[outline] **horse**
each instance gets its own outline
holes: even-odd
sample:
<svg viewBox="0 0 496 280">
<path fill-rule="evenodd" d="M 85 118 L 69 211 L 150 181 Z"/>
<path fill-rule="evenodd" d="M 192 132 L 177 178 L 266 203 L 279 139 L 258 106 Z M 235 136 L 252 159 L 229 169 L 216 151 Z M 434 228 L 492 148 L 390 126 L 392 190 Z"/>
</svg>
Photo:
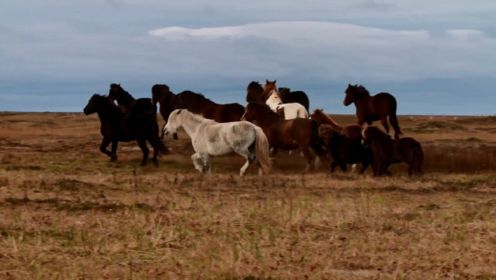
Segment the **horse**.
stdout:
<svg viewBox="0 0 496 280">
<path fill-rule="evenodd" d="M 171 112 L 175 109 L 176 105 L 177 96 L 171 92 L 169 86 L 165 84 L 154 84 L 151 89 L 152 95 L 152 104 L 160 104 L 160 109 L 159 111 L 164 120 L 167 121 L 169 116 Z"/>
<path fill-rule="evenodd" d="M 309 116 L 308 112 L 302 104 L 296 103 L 289 103 L 283 104 L 281 99 L 277 91 L 278 90 L 272 90 L 269 97 L 266 101 L 266 103 L 274 112 L 279 113 L 286 119 L 304 118 L 308 118 Z"/>
<path fill-rule="evenodd" d="M 362 139 L 362 127 L 359 125 L 351 125 L 343 126 L 335 121 L 321 109 L 315 109 L 310 116 L 311 119 L 315 121 L 320 125 L 325 124 L 329 125 L 335 130 L 339 132 L 347 138 L 356 139 Z"/>
<path fill-rule="evenodd" d="M 190 137 L 195 151 L 191 158 L 196 169 L 201 172 L 210 172 L 209 156 L 216 156 L 234 152 L 244 157 L 247 160 L 240 170 L 240 176 L 244 175 L 249 166 L 253 161 L 257 160 L 261 168 L 259 174 L 263 173 L 268 174 L 270 171 L 269 146 L 268 140 L 261 128 L 249 122 L 241 121 L 222 123 L 215 122 L 214 120 L 208 119 L 184 109 L 176 109 L 170 115 L 166 124 L 163 129 L 165 135 L 176 133 L 177 129 L 182 127 Z"/>
<path fill-rule="evenodd" d="M 136 100 L 130 93 L 123 89 L 121 85 L 120 84 L 112 83 L 109 90 L 108 98 L 113 101 L 117 101 L 118 105 L 120 109 L 123 113 L 129 113 L 131 110 L 136 101 Z"/>
<path fill-rule="evenodd" d="M 263 98 L 264 102 L 270 97 L 271 93 L 273 90 L 277 90 L 277 86 L 276 84 L 277 80 L 272 81 L 266 80 L 266 81 L 263 87 Z"/>
<path fill-rule="evenodd" d="M 264 90 L 262 86 L 258 82 L 254 81 L 251 81 L 247 87 L 247 91 L 246 100 L 247 103 L 263 103 L 265 102 L 264 95 Z"/>
<path fill-rule="evenodd" d="M 282 87 L 280 87 L 278 91 L 280 96 L 283 103 L 298 103 L 304 106 L 307 111 L 309 111 L 309 99 L 307 95 L 304 91 L 292 91 L 288 88 Z"/>
<path fill-rule="evenodd" d="M 365 123 L 371 125 L 373 121 L 380 120 L 387 133 L 389 133 L 388 117 L 389 117 L 389 121 L 394 130 L 396 139 L 399 139 L 399 135 L 402 134 L 398 122 L 396 114 L 397 104 L 396 99 L 391 94 L 384 92 L 379 93 L 373 96 L 371 96 L 366 88 L 361 85 L 352 85 L 350 83 L 345 91 L 345 98 L 343 102 L 344 106 L 348 106 L 352 103 L 354 103 L 356 108 L 356 115 L 358 120 L 358 124 L 362 126 Z"/>
<path fill-rule="evenodd" d="M 369 145 L 371 147 L 373 156 L 373 165 L 372 163 L 374 177 L 386 174 L 390 174 L 388 168 L 391 163 L 398 163 L 403 162 L 407 163 L 409 176 L 422 173 L 422 166 L 424 157 L 422 148 L 420 143 L 414 139 L 410 137 L 401 138 L 397 140 L 392 139 L 389 135 L 385 133 L 378 128 L 373 126 L 368 126 L 363 128 L 362 132 L 365 145 Z"/>
<path fill-rule="evenodd" d="M 300 149 L 306 158 L 307 163 L 305 168 L 305 172 L 314 169 L 314 156 L 310 149 L 312 149 L 318 156 L 323 156 L 323 152 L 318 134 L 318 125 L 309 119 L 299 118 L 290 120 L 286 120 L 276 113 L 271 110 L 266 104 L 249 103 L 241 120 L 246 120 L 252 122 L 256 122 L 257 125 L 261 127 L 268 139 L 271 148 L 287 150 Z"/>
<path fill-rule="evenodd" d="M 218 104 L 205 97 L 201 94 L 190 91 L 183 91 L 176 96 L 175 109 L 187 109 L 195 114 L 199 114 L 208 119 L 211 119 L 217 122 L 221 123 L 239 121 L 244 112 L 244 107 L 238 103 L 222 104 Z"/>
<path fill-rule="evenodd" d="M 371 149 L 362 145 L 361 137 L 359 138 L 352 138 L 343 134 L 341 130 L 336 129 L 334 126 L 327 124 L 323 124 L 319 126 L 319 137 L 323 140 L 329 155 L 332 159 L 330 166 L 331 174 L 338 165 L 344 173 L 347 169 L 347 164 L 354 164 L 361 163 L 361 168 L 360 173 L 364 172 L 372 161 L 372 154 Z"/>
<path fill-rule="evenodd" d="M 115 103 L 106 96 L 95 94 L 89 99 L 88 103 L 83 110 L 86 115 L 97 113 L 101 124 L 100 131 L 103 138 L 100 147 L 101 152 L 109 156 L 111 161 L 117 160 L 117 151 L 118 141 L 127 142 L 136 140 L 138 145 L 144 154 L 140 165 L 146 165 L 148 157 L 149 150 L 146 144 L 147 140 L 153 147 L 153 164 L 158 165 L 158 158 L 159 153 L 165 154 L 168 153 L 168 149 L 160 140 L 158 136 L 158 126 L 156 120 L 156 113 L 151 114 L 141 113 L 136 113 L 136 118 L 132 119 L 128 118 L 118 107 Z M 111 151 L 107 151 L 107 146 L 112 143 Z"/>
</svg>

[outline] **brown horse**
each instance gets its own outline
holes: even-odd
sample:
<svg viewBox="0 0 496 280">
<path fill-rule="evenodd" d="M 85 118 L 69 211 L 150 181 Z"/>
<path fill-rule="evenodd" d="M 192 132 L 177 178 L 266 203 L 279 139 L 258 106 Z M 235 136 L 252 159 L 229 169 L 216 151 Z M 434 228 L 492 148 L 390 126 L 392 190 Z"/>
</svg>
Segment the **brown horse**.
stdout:
<svg viewBox="0 0 496 280">
<path fill-rule="evenodd" d="M 268 139 L 271 148 L 287 150 L 300 149 L 303 153 L 307 161 L 305 172 L 314 168 L 314 156 L 310 149 L 312 149 L 318 156 L 323 156 L 323 152 L 321 148 L 320 138 L 318 136 L 318 127 L 316 123 L 308 119 L 298 118 L 297 119 L 285 120 L 281 116 L 274 112 L 266 104 L 248 103 L 245 113 L 241 119 L 254 122 L 261 127 Z"/>
<path fill-rule="evenodd" d="M 214 120 L 221 123 L 239 121 L 244 113 L 244 107 L 238 103 L 222 104 L 218 104 L 205 97 L 201 94 L 190 91 L 184 91 L 176 96 L 176 109 L 187 109 L 195 114 L 199 114 L 206 118 Z"/>
<path fill-rule="evenodd" d="M 90 99 L 83 112 L 87 115 L 97 113 L 101 122 L 100 131 L 103 137 L 100 147 L 100 151 L 110 157 L 112 162 L 117 159 L 117 147 L 119 141 L 127 142 L 136 140 L 143 153 L 143 158 L 141 164 L 145 165 L 147 162 L 149 150 L 146 144 L 147 140 L 154 148 L 153 159 L 154 164 L 158 166 L 158 161 L 157 157 L 159 153 L 168 154 L 166 146 L 161 142 L 158 136 L 158 126 L 156 120 L 156 113 L 149 114 L 145 113 L 137 113 L 135 119 L 130 119 L 106 96 L 95 94 Z M 109 144 L 112 144 L 111 152 L 106 149 Z M 137 123 L 133 120 L 139 120 Z"/>
<path fill-rule="evenodd" d="M 387 119 L 389 116 L 389 121 L 395 132 L 395 138 L 398 139 L 401 132 L 396 115 L 397 103 L 395 98 L 391 94 L 384 92 L 371 96 L 365 87 L 358 85 L 353 86 L 349 84 L 345 92 L 346 96 L 343 102 L 345 106 L 355 103 L 356 111 L 356 115 L 358 119 L 358 123 L 361 127 L 365 123 L 372 124 L 373 121 L 380 120 L 387 133 L 389 133 L 389 127 Z"/>
<path fill-rule="evenodd" d="M 422 173 L 423 155 L 423 151 L 420 143 L 413 138 L 407 137 L 396 140 L 392 139 L 389 135 L 385 133 L 378 128 L 373 126 L 369 126 L 364 128 L 362 132 L 364 141 L 364 144 L 368 145 L 371 147 L 373 155 L 373 172 L 374 176 L 389 174 L 388 168 L 391 163 L 397 163 L 404 162 L 408 164 L 408 173 L 409 175 Z"/>
<path fill-rule="evenodd" d="M 255 81 L 251 81 L 247 87 L 247 92 L 246 99 L 247 103 L 265 103 L 264 94 L 264 90 L 260 83 Z"/>
<path fill-rule="evenodd" d="M 362 145 L 361 137 L 357 138 L 351 138 L 342 134 L 342 130 L 338 130 L 334 126 L 326 124 L 319 125 L 319 137 L 323 140 L 329 154 L 332 159 L 330 167 L 332 173 L 338 165 L 344 173 L 347 169 L 347 164 L 352 164 L 361 163 L 361 168 L 360 173 L 363 173 L 372 161 L 372 154 L 371 149 Z"/>
</svg>

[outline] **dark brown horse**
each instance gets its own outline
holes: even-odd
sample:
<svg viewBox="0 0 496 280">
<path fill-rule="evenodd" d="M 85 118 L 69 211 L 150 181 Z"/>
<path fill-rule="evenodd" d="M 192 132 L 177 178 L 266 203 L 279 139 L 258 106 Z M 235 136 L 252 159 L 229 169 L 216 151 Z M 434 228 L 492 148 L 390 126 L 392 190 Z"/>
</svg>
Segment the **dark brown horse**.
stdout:
<svg viewBox="0 0 496 280">
<path fill-rule="evenodd" d="M 345 92 L 346 95 L 343 103 L 346 107 L 352 103 L 355 103 L 356 111 L 356 115 L 358 119 L 358 124 L 362 126 L 365 123 L 372 124 L 373 121 L 380 120 L 387 133 L 389 133 L 389 127 L 387 119 L 389 116 L 389 121 L 395 132 L 395 138 L 398 139 L 401 132 L 396 115 L 397 103 L 395 98 L 390 94 L 385 92 L 379 93 L 371 97 L 369 93 L 362 85 L 351 85 L 349 84 Z"/>
<path fill-rule="evenodd" d="M 409 175 L 422 173 L 423 158 L 423 151 L 420 143 L 413 138 L 407 137 L 396 140 L 392 139 L 389 135 L 385 133 L 378 128 L 373 126 L 369 126 L 364 128 L 362 133 L 365 145 L 369 145 L 371 147 L 373 155 L 373 172 L 375 176 L 389 174 L 388 168 L 390 164 L 404 162 L 408 164 L 408 173 Z"/>
<path fill-rule="evenodd" d="M 304 106 L 309 113 L 309 99 L 307 95 L 304 91 L 292 91 L 288 88 L 284 87 L 280 87 L 279 90 L 279 94 L 281 98 L 283 103 L 298 103 Z"/>
<path fill-rule="evenodd" d="M 152 94 L 152 103 L 155 104 L 160 103 L 160 113 L 164 121 L 167 122 L 170 114 L 173 110 L 177 109 L 177 95 L 170 91 L 169 85 L 161 84 L 156 84 L 151 88 Z"/>
<path fill-rule="evenodd" d="M 338 165 L 344 173 L 347 169 L 347 164 L 352 164 L 361 163 L 361 168 L 360 173 L 364 172 L 372 161 L 372 154 L 371 149 L 362 145 L 361 137 L 357 138 L 351 138 L 342 134 L 342 130 L 338 130 L 334 126 L 327 124 L 323 124 L 319 126 L 319 136 L 323 141 L 331 159 L 330 169 L 332 173 Z"/>
<path fill-rule="evenodd" d="M 205 97 L 201 94 L 190 91 L 184 91 L 176 96 L 176 109 L 187 109 L 195 114 L 199 114 L 206 118 L 214 120 L 221 123 L 239 121 L 244 113 L 244 107 L 238 103 L 222 104 L 218 104 Z"/>
<path fill-rule="evenodd" d="M 254 81 L 251 81 L 247 87 L 247 92 L 246 99 L 247 103 L 265 103 L 264 94 L 264 90 L 262 86 L 258 82 Z"/>
<path fill-rule="evenodd" d="M 117 159 L 117 150 L 118 142 L 127 142 L 136 140 L 143 153 L 142 165 L 146 165 L 148 157 L 149 150 L 146 144 L 147 140 L 153 147 L 153 163 L 158 166 L 158 158 L 159 153 L 168 154 L 166 146 L 161 142 L 158 136 L 158 126 L 156 120 L 156 113 L 147 114 L 141 111 L 132 119 L 128 117 L 106 96 L 95 94 L 90 99 L 83 112 L 87 115 L 97 113 L 101 122 L 100 131 L 103 138 L 102 142 L 100 146 L 100 151 L 110 157 L 112 162 Z M 107 151 L 107 146 L 111 143 L 112 145 L 111 151 Z"/>
<path fill-rule="evenodd" d="M 268 139 L 271 148 L 287 150 L 300 149 L 303 153 L 307 161 L 305 172 L 314 168 L 314 156 L 310 149 L 312 149 L 318 156 L 323 156 L 323 152 L 321 148 L 320 138 L 318 136 L 318 125 L 314 122 L 308 119 L 301 118 L 286 120 L 276 113 L 271 110 L 266 104 L 249 103 L 243 116 L 243 120 L 254 122 L 261 127 Z"/>
</svg>

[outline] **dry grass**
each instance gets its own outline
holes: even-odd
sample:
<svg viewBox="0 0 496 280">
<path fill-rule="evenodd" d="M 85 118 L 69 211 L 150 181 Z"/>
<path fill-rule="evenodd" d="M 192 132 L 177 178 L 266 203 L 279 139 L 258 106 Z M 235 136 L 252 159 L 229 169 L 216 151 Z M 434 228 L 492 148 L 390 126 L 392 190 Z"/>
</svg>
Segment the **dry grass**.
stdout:
<svg viewBox="0 0 496 280">
<path fill-rule="evenodd" d="M 304 165 L 298 155 L 288 156 L 282 153 L 274 175 L 258 177 L 253 169 L 245 179 L 236 176 L 242 161 L 235 157 L 218 158 L 213 161 L 213 174 L 204 176 L 195 172 L 189 159 L 190 147 L 186 140 L 168 142 L 176 154 L 162 158 L 160 167 L 139 167 L 140 153 L 132 144 L 120 146 L 118 163 L 110 163 L 97 150 L 99 139 L 96 119 L 76 114 L 2 114 L 0 118 L 0 267 L 0 279 L 49 279 L 102 278 L 135 279 L 177 278 L 226 279 L 250 278 L 299 279 L 418 279 L 457 278 L 496 279 L 496 176 L 493 158 L 496 127 L 490 118 L 400 118 L 405 133 L 420 139 L 426 150 L 426 176 L 412 179 L 405 177 L 403 167 L 395 167 L 396 177 L 384 178 L 338 173 L 332 175 L 323 170 L 309 174 L 301 174 Z M 352 120 L 349 116 L 337 116 L 343 124 Z"/>
</svg>

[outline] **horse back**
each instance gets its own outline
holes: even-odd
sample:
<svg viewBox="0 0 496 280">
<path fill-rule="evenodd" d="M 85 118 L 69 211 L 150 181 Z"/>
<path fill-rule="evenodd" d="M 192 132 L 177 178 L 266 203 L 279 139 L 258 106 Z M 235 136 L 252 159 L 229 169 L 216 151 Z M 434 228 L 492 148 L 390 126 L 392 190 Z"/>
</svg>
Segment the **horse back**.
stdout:
<svg viewBox="0 0 496 280">
<path fill-rule="evenodd" d="M 309 111 L 309 101 L 308 97 L 304 91 L 290 91 L 285 93 L 285 94 L 281 96 L 283 103 L 298 103 L 305 107 L 306 110 Z"/>
<path fill-rule="evenodd" d="M 395 97 L 389 93 L 385 92 L 381 92 L 371 97 L 369 104 L 370 110 L 372 112 L 378 117 L 382 117 L 381 116 L 389 113 L 391 109 L 397 110 L 396 109 L 397 103 Z"/>
</svg>

